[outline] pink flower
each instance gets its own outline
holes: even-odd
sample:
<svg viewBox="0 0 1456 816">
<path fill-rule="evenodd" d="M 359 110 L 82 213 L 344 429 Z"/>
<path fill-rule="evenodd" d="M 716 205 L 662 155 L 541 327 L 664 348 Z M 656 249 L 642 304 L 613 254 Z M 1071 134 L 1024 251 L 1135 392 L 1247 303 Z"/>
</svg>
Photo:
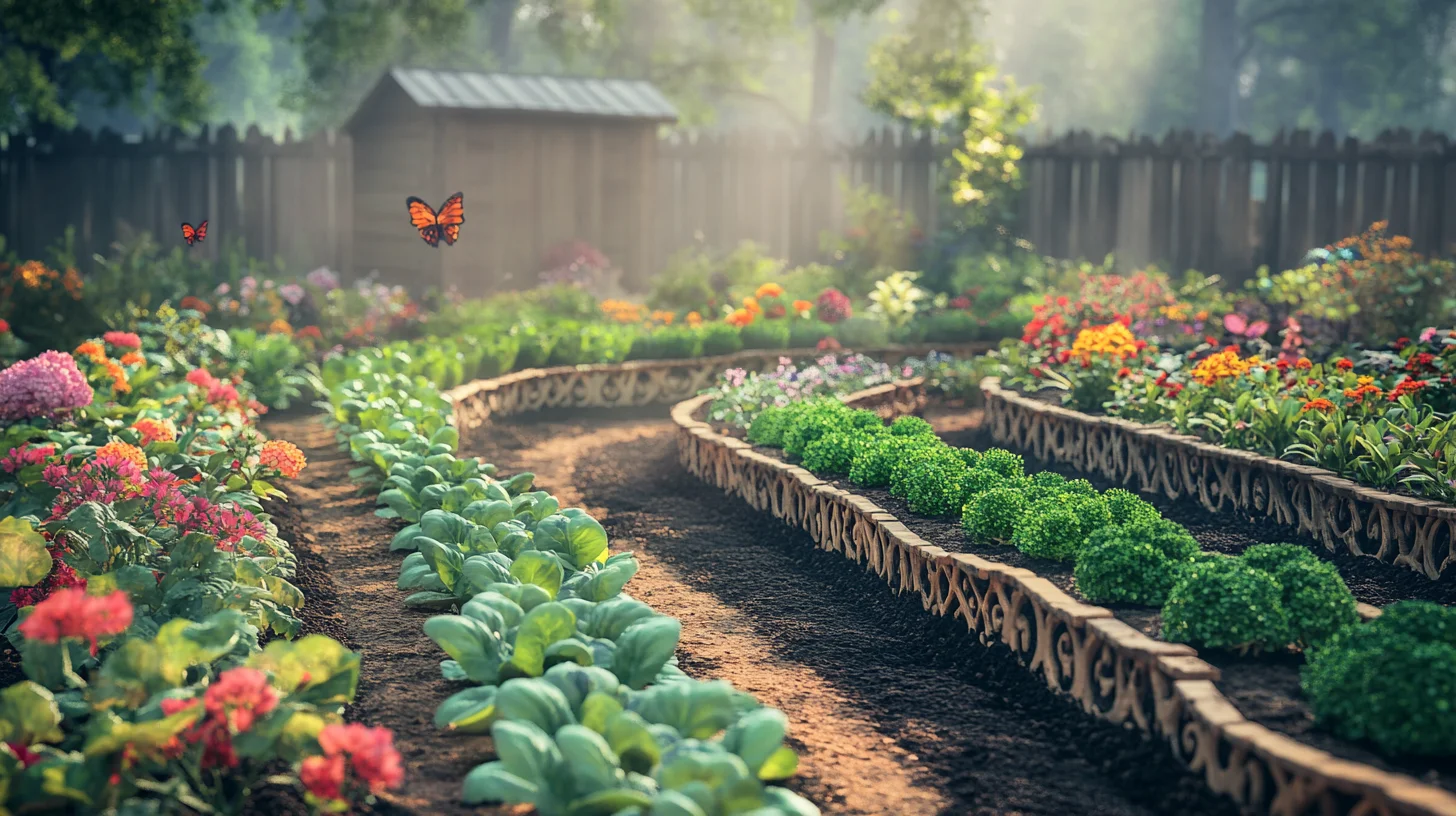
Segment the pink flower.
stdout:
<svg viewBox="0 0 1456 816">
<path fill-rule="evenodd" d="M 94 393 L 71 355 L 52 350 L 31 359 L 22 361 L 0 371 L 0 421 L 12 421 L 39 417 L 52 418 L 62 413 L 89 405 L 94 397 Z"/>
<path fill-rule="evenodd" d="M 342 800 L 346 769 L 345 759 L 341 754 L 332 756 L 313 756 L 305 758 L 300 765 L 299 779 L 309 794 L 319 799 L 331 802 Z"/>
<path fill-rule="evenodd" d="M 402 783 L 404 775 L 401 758 L 398 752 L 393 746 L 392 733 L 389 729 L 381 727 L 372 728 L 356 723 L 327 725 L 319 734 L 318 742 L 326 757 L 349 755 L 356 776 L 375 793 L 397 786 Z"/>
<path fill-rule="evenodd" d="M 821 293 L 816 300 L 817 318 L 826 323 L 838 323 L 852 316 L 853 311 L 851 302 L 848 296 L 836 289 L 828 288 Z"/>
<path fill-rule="evenodd" d="M 18 627 L 21 634 L 27 639 L 54 645 L 66 638 L 89 641 L 91 653 L 96 655 L 98 638 L 121 634 L 132 624 L 133 608 L 125 593 L 119 590 L 105 596 L 89 596 L 84 589 L 70 588 L 57 591 L 36 606 Z"/>
<path fill-rule="evenodd" d="M 326 292 L 338 289 L 340 285 L 338 276 L 326 267 L 320 267 L 308 273 L 305 279 L 309 284 Z"/>
<path fill-rule="evenodd" d="M 278 289 L 279 294 L 285 301 L 291 305 L 297 305 L 302 301 L 306 291 L 296 283 L 290 283 L 282 286 Z"/>
<path fill-rule="evenodd" d="M 40 444 L 24 443 L 8 452 L 0 461 L 0 470 L 10 473 L 15 473 L 26 467 L 43 463 L 56 453 L 56 446 L 51 444 Z"/>
<path fill-rule="evenodd" d="M 258 719 L 273 710 L 279 701 L 279 693 L 270 685 L 267 675 L 257 669 L 238 667 L 224 672 L 210 685 L 204 695 L 204 705 L 209 716 L 226 722 L 234 733 L 248 732 Z"/>
<path fill-rule="evenodd" d="M 209 388 L 218 381 L 211 373 L 200 367 L 189 372 L 185 378 L 187 382 L 195 386 L 203 388 Z"/>
<path fill-rule="evenodd" d="M 103 334 L 103 339 L 106 343 L 116 347 L 134 350 L 141 348 L 141 340 L 137 333 L 117 331 L 110 331 Z"/>
<path fill-rule="evenodd" d="M 1437 329 L 1434 327 L 1428 327 L 1423 329 L 1419 336 L 1419 340 L 1422 342 L 1429 342 L 1437 333 Z"/>
</svg>

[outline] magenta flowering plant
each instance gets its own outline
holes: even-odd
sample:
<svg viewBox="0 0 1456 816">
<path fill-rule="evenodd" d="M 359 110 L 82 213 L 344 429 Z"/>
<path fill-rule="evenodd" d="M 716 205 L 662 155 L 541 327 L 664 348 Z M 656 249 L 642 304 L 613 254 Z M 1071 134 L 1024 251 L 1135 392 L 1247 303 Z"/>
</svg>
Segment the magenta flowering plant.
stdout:
<svg viewBox="0 0 1456 816">
<path fill-rule="evenodd" d="M 90 405 L 95 394 L 71 355 L 52 350 L 0 370 L 0 423 L 32 419 L 55 419 Z"/>
</svg>

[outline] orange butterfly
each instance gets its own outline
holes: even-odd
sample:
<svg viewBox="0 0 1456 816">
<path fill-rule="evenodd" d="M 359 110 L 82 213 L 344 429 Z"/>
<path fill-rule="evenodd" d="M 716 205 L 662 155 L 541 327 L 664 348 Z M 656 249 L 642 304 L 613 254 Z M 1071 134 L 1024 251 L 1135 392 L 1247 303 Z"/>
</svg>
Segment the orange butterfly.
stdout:
<svg viewBox="0 0 1456 816">
<path fill-rule="evenodd" d="M 181 228 L 184 239 L 189 246 L 202 242 L 206 237 L 207 233 L 208 221 L 204 220 L 195 228 L 187 222 L 181 223 Z"/>
<path fill-rule="evenodd" d="M 465 223 L 463 203 L 463 193 L 458 192 L 447 198 L 437 213 L 422 199 L 412 196 L 406 199 L 412 225 L 418 230 L 421 238 L 432 247 L 438 247 L 440 240 L 444 240 L 447 245 L 453 245 L 458 238 L 461 224 Z"/>
</svg>

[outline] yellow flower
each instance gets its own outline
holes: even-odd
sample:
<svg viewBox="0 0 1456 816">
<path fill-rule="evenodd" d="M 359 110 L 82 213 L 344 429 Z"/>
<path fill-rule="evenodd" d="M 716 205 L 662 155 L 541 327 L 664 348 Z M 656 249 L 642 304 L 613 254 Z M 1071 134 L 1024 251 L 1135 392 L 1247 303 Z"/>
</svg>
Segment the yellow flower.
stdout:
<svg viewBox="0 0 1456 816">
<path fill-rule="evenodd" d="M 1105 355 L 1119 360 L 1136 355 L 1138 351 L 1136 339 L 1128 328 L 1119 321 L 1103 326 L 1096 326 L 1081 330 L 1075 339 L 1071 352 L 1088 360 L 1094 355 Z"/>
<path fill-rule="evenodd" d="M 1200 360 L 1192 370 L 1191 375 L 1194 381 L 1209 387 L 1222 379 L 1240 377 L 1255 366 L 1263 365 L 1259 357 L 1240 359 L 1237 350 L 1226 349 Z"/>
<path fill-rule="evenodd" d="M 282 334 L 288 336 L 292 336 L 293 332 L 293 327 L 285 320 L 281 318 L 272 321 L 267 328 L 269 334 Z"/>
</svg>

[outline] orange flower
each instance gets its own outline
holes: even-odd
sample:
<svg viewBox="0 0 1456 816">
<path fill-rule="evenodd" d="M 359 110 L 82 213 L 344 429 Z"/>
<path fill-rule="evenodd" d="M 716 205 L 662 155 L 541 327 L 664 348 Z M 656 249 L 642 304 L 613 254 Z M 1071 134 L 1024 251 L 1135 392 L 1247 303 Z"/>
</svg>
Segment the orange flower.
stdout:
<svg viewBox="0 0 1456 816">
<path fill-rule="evenodd" d="M 286 478 L 296 478 L 306 466 L 306 458 L 302 451 L 295 445 L 285 440 L 271 440 L 262 447 L 259 456 L 260 465 L 278 470 Z"/>
<path fill-rule="evenodd" d="M 1295 368 L 1298 370 L 1307 370 L 1312 368 L 1312 363 L 1307 357 L 1299 357 L 1295 363 Z"/>
<path fill-rule="evenodd" d="M 309 325 L 298 330 L 294 336 L 300 339 L 305 339 L 322 340 L 322 336 L 320 328 L 315 325 Z"/>
<path fill-rule="evenodd" d="M 142 437 L 142 445 L 149 445 L 154 442 L 172 442 L 176 440 L 176 432 L 170 421 L 150 418 L 140 418 L 130 427 Z"/>
<path fill-rule="evenodd" d="M 659 322 L 665 325 L 671 325 L 675 317 L 674 313 L 667 311 L 657 310 L 652 312 L 650 316 L 652 320 Z"/>
<path fill-rule="evenodd" d="M 725 319 L 727 323 L 741 328 L 753 322 L 753 314 L 746 309 L 738 309 L 733 312 Z"/>
<path fill-rule="evenodd" d="M 145 363 L 145 358 L 142 353 L 133 351 L 122 356 L 121 361 L 122 365 L 141 365 Z"/>
<path fill-rule="evenodd" d="M 1354 363 L 1348 359 L 1343 357 L 1336 360 L 1334 364 L 1339 369 L 1343 371 L 1348 371 L 1354 369 Z"/>
<path fill-rule="evenodd" d="M 114 392 L 119 394 L 131 392 L 131 390 L 125 369 L 116 360 L 106 359 L 104 363 L 107 375 L 112 381 L 112 388 Z"/>
<path fill-rule="evenodd" d="M 183 298 L 180 303 L 180 308 L 184 310 L 193 310 L 205 315 L 212 309 L 205 301 L 190 295 Z"/>
<path fill-rule="evenodd" d="M 1312 410 L 1322 412 L 1330 412 L 1335 410 L 1335 405 L 1327 399 L 1321 398 L 1316 398 L 1305 403 L 1301 409 L 1301 413 L 1307 412 Z"/>
<path fill-rule="evenodd" d="M 792 304 L 793 310 L 802 316 L 807 316 L 813 309 L 813 303 L 806 300 L 795 300 Z"/>
<path fill-rule="evenodd" d="M 146 454 L 140 448 L 119 440 L 115 440 L 99 448 L 95 453 L 95 459 L 105 462 L 105 460 L 125 460 L 133 462 L 140 469 L 145 471 L 148 466 Z"/>
<path fill-rule="evenodd" d="M 685 316 L 685 321 L 689 327 L 695 328 L 701 325 L 703 319 L 700 313 L 696 311 L 691 311 Z"/>
<path fill-rule="evenodd" d="M 761 307 L 757 300 L 753 297 L 745 297 L 742 302 L 742 308 L 755 315 L 760 314 L 762 311 Z"/>
<path fill-rule="evenodd" d="M 106 357 L 104 347 L 99 343 L 95 341 L 86 341 L 79 345 L 73 353 L 73 356 L 88 358 L 92 363 L 103 364 L 106 362 Z"/>
<path fill-rule="evenodd" d="M 784 289 L 778 284 L 769 282 L 763 284 L 755 291 L 755 298 L 774 298 L 781 297 L 784 293 Z"/>
<path fill-rule="evenodd" d="M 293 328 L 286 320 L 279 318 L 271 322 L 267 328 L 268 333 L 273 334 L 282 334 L 288 336 L 292 336 L 293 332 Z"/>
</svg>

